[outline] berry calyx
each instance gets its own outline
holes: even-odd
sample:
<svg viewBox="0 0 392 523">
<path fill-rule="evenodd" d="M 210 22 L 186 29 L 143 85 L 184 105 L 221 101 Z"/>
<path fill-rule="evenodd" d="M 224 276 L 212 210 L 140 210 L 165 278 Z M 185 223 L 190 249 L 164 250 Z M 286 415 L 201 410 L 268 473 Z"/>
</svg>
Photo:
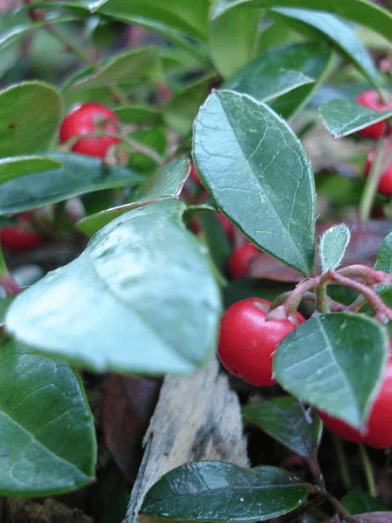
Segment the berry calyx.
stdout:
<svg viewBox="0 0 392 523">
<path fill-rule="evenodd" d="M 387 103 L 382 102 L 378 91 L 374 89 L 370 89 L 363 92 L 359 95 L 355 99 L 357 103 L 361 105 L 369 108 L 377 112 L 380 112 L 385 110 L 392 109 L 392 100 Z M 358 131 L 358 135 L 363 137 L 377 140 L 385 133 L 387 124 L 384 120 L 371 125 L 365 128 Z"/>
<path fill-rule="evenodd" d="M 363 443 L 369 446 L 380 449 L 392 446 L 392 423 L 389 422 L 392 420 L 392 342 L 390 339 L 389 346 L 389 358 L 387 368 L 384 375 L 382 383 L 375 400 L 371 408 L 366 426 L 363 431 L 357 430 L 338 418 L 333 417 L 322 411 L 319 411 L 319 415 L 331 433 L 345 440 L 358 443 Z"/>
<path fill-rule="evenodd" d="M 392 161 L 383 168 L 383 173 L 379 179 L 378 188 L 379 193 L 385 196 L 390 197 L 392 196 Z M 371 167 L 374 162 L 376 154 L 376 146 L 369 151 L 366 161 L 365 165 L 364 172 L 365 177 L 367 177 L 370 171 Z M 389 149 L 392 149 L 392 142 L 388 142 Z"/>
<path fill-rule="evenodd" d="M 119 122 L 118 118 L 110 109 L 103 105 L 98 103 L 87 103 L 75 107 L 66 115 L 60 127 L 60 140 L 62 144 L 75 136 L 94 133 L 104 130 L 114 133 L 117 131 L 116 127 Z M 72 147 L 72 151 L 87 155 L 104 158 L 108 150 L 112 145 L 119 143 L 119 138 L 107 134 L 102 136 L 83 138 L 77 141 Z M 104 124 L 102 130 L 102 122 L 110 119 L 113 123 L 108 122 Z"/>
<path fill-rule="evenodd" d="M 290 320 L 265 320 L 272 302 L 256 297 L 241 300 L 233 304 L 226 310 L 221 319 L 219 340 L 217 352 L 220 360 L 225 368 L 234 375 L 255 386 L 266 387 L 277 383 L 272 374 L 273 354 L 283 338 L 296 327 Z M 300 313 L 296 313 L 297 324 L 306 321 Z"/>
</svg>

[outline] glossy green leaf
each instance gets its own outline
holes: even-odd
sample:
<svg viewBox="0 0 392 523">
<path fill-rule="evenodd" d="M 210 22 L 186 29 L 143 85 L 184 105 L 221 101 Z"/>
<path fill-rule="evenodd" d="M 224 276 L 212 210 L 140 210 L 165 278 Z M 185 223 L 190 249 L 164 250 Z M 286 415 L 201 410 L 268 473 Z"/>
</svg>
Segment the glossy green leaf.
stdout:
<svg viewBox="0 0 392 523">
<path fill-rule="evenodd" d="M 117 217 L 143 204 L 158 200 L 169 199 L 177 199 L 181 194 L 189 167 L 189 161 L 184 158 L 178 158 L 158 169 L 156 173 L 148 177 L 131 195 L 129 203 L 113 208 L 108 209 L 82 219 L 77 224 L 78 228 L 87 235 L 91 236 L 105 225 Z"/>
<path fill-rule="evenodd" d="M 231 77 L 238 69 L 242 67 L 254 57 L 256 44 L 257 39 L 259 35 L 259 25 L 261 16 L 259 12 L 249 11 L 242 11 L 228 12 L 218 19 L 209 22 L 209 55 L 216 69 L 222 77 L 226 79 Z"/>
<path fill-rule="evenodd" d="M 98 11 L 105 14 L 111 14 L 117 17 L 136 17 L 164 23 L 167 26 L 178 30 L 193 37 L 205 39 L 207 30 L 208 11 L 210 6 L 209 0 L 199 0 L 196 2 L 185 2 L 182 0 L 172 0 L 164 3 L 160 0 L 134 0 L 130 2 L 127 0 L 108 0 Z"/>
<path fill-rule="evenodd" d="M 317 9 L 327 11 L 372 29 L 376 32 L 384 36 L 387 40 L 391 41 L 391 33 L 392 13 L 369 0 L 346 0 L 339 2 L 335 0 L 317 0 Z M 254 8 L 267 7 L 265 8 L 288 7 L 305 8 L 314 9 L 315 5 L 314 0 L 214 0 L 211 12 L 211 17 L 215 18 L 224 14 L 227 10 L 238 7 Z"/>
<path fill-rule="evenodd" d="M 219 291 L 206 249 L 185 227 L 181 219 L 186 204 L 173 200 L 166 200 L 137 208 L 113 220 L 93 237 L 85 251 L 73 262 L 47 275 L 19 296 L 13 303 L 6 316 L 6 328 L 18 338 L 27 344 L 48 352 L 57 354 L 96 370 L 112 369 L 116 371 L 148 374 L 189 372 L 204 363 L 215 345 L 221 306 Z"/>
<path fill-rule="evenodd" d="M 0 159 L 0 185 L 6 181 L 23 175 L 40 171 L 51 170 L 62 167 L 62 162 L 53 158 L 42 156 L 33 156 L 27 157 L 13 157 Z"/>
<path fill-rule="evenodd" d="M 351 134 L 372 124 L 386 119 L 392 117 L 392 110 L 376 112 L 353 101 L 340 99 L 329 101 L 323 104 L 320 109 L 320 115 L 325 125 L 335 138 L 337 138 Z"/>
<path fill-rule="evenodd" d="M 385 330 L 373 319 L 361 314 L 333 313 L 331 314 L 322 314 L 312 317 L 283 339 L 274 355 L 274 373 L 280 384 L 293 395 L 336 417 L 341 418 L 354 427 L 361 428 L 365 422 L 379 386 L 379 382 L 384 370 L 387 358 L 388 338 Z"/>
<path fill-rule="evenodd" d="M 384 271 L 392 274 L 392 233 L 389 233 L 384 239 L 379 249 L 376 262 L 374 266 L 375 271 L 376 270 Z"/>
<path fill-rule="evenodd" d="M 6 312 L 7 311 L 9 306 L 12 302 L 16 296 L 12 295 L 13 296 L 7 296 L 1 299 L 0 300 L 0 324 L 3 324 Z"/>
<path fill-rule="evenodd" d="M 62 111 L 62 103 L 59 92 L 51 85 L 36 81 L 29 81 L 10 86 L 0 92 L 0 157 L 14 156 L 41 152 L 47 148 L 57 131 Z"/>
<path fill-rule="evenodd" d="M 138 123 L 150 125 L 160 124 L 163 123 L 163 119 L 162 112 L 158 107 L 152 105 L 135 104 L 129 105 L 115 107 L 113 110 L 120 120 L 121 122 L 126 124 L 133 123 Z"/>
<path fill-rule="evenodd" d="M 170 471 L 157 481 L 148 492 L 142 504 L 141 513 L 155 515 L 173 519 L 201 521 L 261 521 L 280 516 L 293 510 L 304 502 L 310 489 L 308 485 L 282 469 L 266 466 L 250 469 L 242 468 L 231 463 L 207 461 L 186 464 Z"/>
<path fill-rule="evenodd" d="M 333 226 L 328 229 L 322 234 L 319 245 L 320 253 L 320 257 L 322 272 L 326 272 L 330 269 L 334 270 L 340 265 L 346 249 L 350 240 L 350 232 L 347 226 L 343 224 Z"/>
<path fill-rule="evenodd" d="M 167 126 L 179 133 L 184 135 L 190 132 L 192 128 L 192 124 L 197 114 L 199 108 L 207 96 L 210 90 L 211 82 L 213 78 L 211 75 L 188 86 L 184 89 L 174 95 L 172 99 L 165 104 L 163 111 L 164 116 Z"/>
<path fill-rule="evenodd" d="M 49 23 L 53 24 L 74 21 L 79 19 L 74 16 L 69 16 L 57 17 L 49 16 L 46 18 L 35 22 L 31 21 L 21 24 L 15 25 L 5 32 L 0 35 L 0 48 L 4 48 L 20 38 L 23 37 L 37 29 L 44 26 Z"/>
<path fill-rule="evenodd" d="M 63 167 L 28 174 L 5 182 L 0 185 L 0 214 L 11 214 L 34 208 L 51 203 L 55 203 L 74 196 L 104 189 L 134 185 L 143 180 L 142 176 L 124 167 L 117 166 L 110 168 L 104 167 L 101 159 L 94 157 L 72 153 L 53 152 L 46 155 L 51 158 L 64 164 Z"/>
<path fill-rule="evenodd" d="M 285 263 L 305 274 L 312 272 L 314 257 L 314 181 L 309 162 L 298 140 L 288 126 L 268 106 L 245 95 L 229 91 L 216 91 L 211 94 L 200 110 L 194 126 L 194 157 L 199 172 L 217 206 L 257 245 Z"/>
<path fill-rule="evenodd" d="M 348 57 L 362 72 L 369 81 L 373 83 L 377 83 L 377 71 L 370 55 L 350 24 L 333 14 L 324 11 L 320 11 L 313 9 L 302 9 L 278 8 L 272 10 L 274 14 L 284 18 L 287 21 L 295 24 L 295 26 L 301 30 L 304 23 L 306 28 L 310 28 L 315 29 L 328 39 L 326 40 L 334 45 Z"/>
<path fill-rule="evenodd" d="M 376 498 L 365 492 L 358 491 L 354 490 L 350 490 L 347 494 L 345 494 L 341 500 L 341 502 L 345 509 L 349 511 L 350 514 L 359 514 L 368 512 L 379 511 L 386 511 L 387 507 L 380 501 Z"/>
<path fill-rule="evenodd" d="M 283 396 L 248 404 L 243 407 L 242 411 L 246 420 L 252 422 L 281 443 L 301 456 L 308 461 L 315 461 L 318 448 L 321 439 L 322 429 L 322 424 L 319 418 L 312 413 L 311 410 L 303 405 L 294 398 L 287 396 Z"/>
<path fill-rule="evenodd" d="M 86 89 L 104 87 L 111 84 L 134 84 L 149 76 L 156 67 L 157 63 L 157 57 L 155 47 L 141 47 L 124 52 L 114 57 L 97 71 L 72 84 L 71 89 Z"/>
<path fill-rule="evenodd" d="M 290 116 L 304 104 L 313 91 L 329 65 L 332 54 L 331 49 L 321 43 L 300 43 L 291 44 L 272 49 L 260 55 L 253 59 L 224 84 L 225 88 L 250 95 L 260 101 L 268 102 L 272 108 L 286 118 Z"/>
<path fill-rule="evenodd" d="M 93 481 L 96 455 L 96 445 L 93 419 L 79 378 L 66 362 L 55 360 L 30 351 L 17 345 L 13 340 L 3 341 L 0 352 L 0 429 L 2 435 L 0 445 L 0 493 L 4 495 L 41 496 L 73 490 Z"/>
</svg>

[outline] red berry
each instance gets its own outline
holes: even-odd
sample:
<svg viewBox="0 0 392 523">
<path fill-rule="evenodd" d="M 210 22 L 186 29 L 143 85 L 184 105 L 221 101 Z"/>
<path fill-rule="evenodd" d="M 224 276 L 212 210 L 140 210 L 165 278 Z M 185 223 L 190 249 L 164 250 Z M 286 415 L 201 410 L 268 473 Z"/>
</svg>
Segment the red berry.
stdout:
<svg viewBox="0 0 392 523">
<path fill-rule="evenodd" d="M 356 102 L 377 112 L 380 112 L 385 110 L 392 109 L 392 100 L 387 103 L 380 101 L 380 96 L 377 90 L 373 89 L 365 91 L 356 97 Z M 386 121 L 381 121 L 358 131 L 358 135 L 367 138 L 378 139 L 384 134 L 386 127 Z"/>
<path fill-rule="evenodd" d="M 203 183 L 202 182 L 199 174 L 193 162 L 192 164 L 191 162 L 190 173 L 189 175 L 195 184 L 201 187 L 203 187 Z"/>
<path fill-rule="evenodd" d="M 371 408 L 370 414 L 365 428 L 362 432 L 353 428 L 343 421 L 329 415 L 321 411 L 319 413 L 321 418 L 331 433 L 345 440 L 355 442 L 360 442 L 375 448 L 386 448 L 392 446 L 392 343 L 390 339 L 389 346 L 390 355 L 387 368 L 380 388 L 376 398 Z"/>
<path fill-rule="evenodd" d="M 112 132 L 116 132 L 116 126 L 119 122 L 118 118 L 110 109 L 103 105 L 96 103 L 87 103 L 74 108 L 67 114 L 60 127 L 60 142 L 65 142 L 74 136 L 79 135 L 88 134 L 99 130 L 99 122 L 108 119 L 112 120 L 115 124 L 109 123 L 105 124 L 104 129 Z M 101 137 L 91 137 L 78 140 L 72 148 L 74 152 L 97 157 L 104 157 L 109 147 L 121 141 L 113 136 L 106 135 Z"/>
<path fill-rule="evenodd" d="M 45 240 L 45 236 L 37 232 L 31 230 L 21 225 L 8 225 L 1 228 L 0 233 L 1 246 L 12 252 L 17 252 L 28 251 L 41 244 Z"/>
<path fill-rule="evenodd" d="M 214 213 L 220 222 L 224 230 L 226 235 L 229 240 L 233 238 L 234 232 L 234 226 L 232 222 L 224 215 L 218 212 Z"/>
<path fill-rule="evenodd" d="M 249 266 L 253 259 L 260 255 L 260 251 L 252 243 L 247 242 L 242 245 L 233 251 L 228 261 L 227 269 L 229 276 L 233 279 L 239 278 L 247 275 L 249 270 Z"/>
<path fill-rule="evenodd" d="M 296 327 L 290 320 L 264 320 L 268 313 L 271 302 L 260 298 L 246 298 L 231 305 L 225 312 L 221 320 L 218 348 L 218 355 L 224 367 L 234 375 L 253 385 L 264 387 L 277 383 L 272 376 L 273 355 L 277 347 L 283 338 Z M 305 320 L 301 314 L 297 312 L 297 320 L 300 324 Z"/>
<path fill-rule="evenodd" d="M 392 196 L 392 162 L 386 166 L 382 175 L 379 181 L 378 187 L 378 191 L 385 196 L 390 197 Z M 364 172 L 366 178 L 367 174 L 368 175 L 375 158 L 376 153 L 376 149 L 374 146 L 369 152 L 366 160 Z M 389 142 L 389 148 L 392 149 L 392 142 Z"/>
</svg>

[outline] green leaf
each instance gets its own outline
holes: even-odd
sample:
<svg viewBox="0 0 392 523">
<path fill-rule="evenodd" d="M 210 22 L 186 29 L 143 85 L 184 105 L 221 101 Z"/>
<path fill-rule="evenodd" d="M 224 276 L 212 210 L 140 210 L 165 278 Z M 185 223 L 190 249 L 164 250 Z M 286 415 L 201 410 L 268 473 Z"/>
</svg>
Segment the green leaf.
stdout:
<svg viewBox="0 0 392 523">
<path fill-rule="evenodd" d="M 1 299 L 0 300 L 0 324 L 3 324 L 6 312 L 7 311 L 9 306 L 15 298 L 17 296 L 13 295 L 11 296 L 7 296 Z"/>
<path fill-rule="evenodd" d="M 319 36 L 319 32 L 327 38 L 327 42 L 333 44 L 349 58 L 362 72 L 371 83 L 377 85 L 377 70 L 369 53 L 356 34 L 353 28 L 345 21 L 333 14 L 324 11 L 320 11 L 313 9 L 300 9 L 278 8 L 271 11 L 290 23 L 294 22 L 296 28 L 302 31 L 303 24 L 305 24 L 305 32 L 307 32 L 309 27 L 317 30 L 316 36 Z"/>
<path fill-rule="evenodd" d="M 172 99 L 165 104 L 163 111 L 166 124 L 171 128 L 177 132 L 184 135 L 190 132 L 192 128 L 192 124 L 197 114 L 199 108 L 207 96 L 210 90 L 211 82 L 213 78 L 212 76 L 208 76 L 188 86 L 184 89 L 174 95 Z"/>
<path fill-rule="evenodd" d="M 157 170 L 156 174 L 149 176 L 131 195 L 131 202 L 114 208 L 108 209 L 82 219 L 77 224 L 78 228 L 87 235 L 91 236 L 105 225 L 117 217 L 134 208 L 143 204 L 158 200 L 169 199 L 178 199 L 182 191 L 186 178 L 189 167 L 189 161 L 184 158 L 177 158 Z"/>
<path fill-rule="evenodd" d="M 194 157 L 199 172 L 217 206 L 257 245 L 285 263 L 305 274 L 312 273 L 314 259 L 314 204 L 315 198 L 314 181 L 309 162 L 298 140 L 286 124 L 267 106 L 246 95 L 228 91 L 216 91 L 211 94 L 200 110 L 194 126 Z"/>
<path fill-rule="evenodd" d="M 163 123 L 163 118 L 161 109 L 152 105 L 134 104 L 133 105 L 119 106 L 114 108 L 113 111 L 118 117 L 121 122 L 126 124 L 133 123 L 140 123 L 150 125 L 154 125 Z"/>
<path fill-rule="evenodd" d="M 319 245 L 320 251 L 320 259 L 323 273 L 328 271 L 330 269 L 335 270 L 340 264 L 350 240 L 350 232 L 348 228 L 344 223 L 339 225 L 333 226 L 328 229 L 322 234 Z"/>
<path fill-rule="evenodd" d="M 151 46 L 149 47 L 141 47 L 124 52 L 114 57 L 97 71 L 90 75 L 84 77 L 71 85 L 71 89 L 86 89 L 104 87 L 111 84 L 136 84 L 150 75 L 157 65 L 157 57 L 155 47 Z"/>
<path fill-rule="evenodd" d="M 376 112 L 353 101 L 349 100 L 338 100 L 331 100 L 323 104 L 320 109 L 320 115 L 325 125 L 335 138 L 337 138 L 351 134 L 372 124 L 386 119 L 392 117 L 392 110 Z"/>
<path fill-rule="evenodd" d="M 227 12 L 220 18 L 210 22 L 209 27 L 209 53 L 216 69 L 223 78 L 229 78 L 240 68 L 248 62 L 254 57 L 256 42 L 259 35 L 259 26 L 261 15 L 259 13 L 244 11 Z"/>
<path fill-rule="evenodd" d="M 384 239 L 379 249 L 376 262 L 374 266 L 374 270 L 389 272 L 387 273 L 392 273 L 392 233 L 389 233 Z"/>
<path fill-rule="evenodd" d="M 369 0 L 346 0 L 339 2 L 335 0 L 317 0 L 317 9 L 331 12 L 337 15 L 372 29 L 377 33 L 383 35 L 387 40 L 391 41 L 391 33 L 392 13 Z M 290 7 L 314 9 L 315 5 L 314 0 L 215 0 L 210 15 L 213 19 L 220 16 L 228 10 L 237 7 L 256 8 L 265 7 L 269 8 L 282 7 Z"/>
<path fill-rule="evenodd" d="M 317 43 L 300 43 L 291 44 L 272 49 L 260 55 L 253 59 L 224 84 L 224 88 L 247 94 L 260 101 L 270 102 L 271 107 L 286 118 L 290 117 L 304 104 L 315 88 L 318 80 L 322 77 L 330 62 L 332 54 L 331 50 L 327 46 Z"/>
<path fill-rule="evenodd" d="M 350 490 L 341 500 L 341 502 L 345 509 L 348 510 L 350 514 L 358 514 L 370 512 L 385 511 L 387 510 L 387 507 L 377 499 L 367 493 L 354 490 Z"/>
<path fill-rule="evenodd" d="M 356 428 L 361 428 L 366 421 L 372 402 L 375 398 L 387 359 L 388 338 L 385 330 L 373 319 L 361 314 L 332 313 L 317 315 L 308 320 L 282 340 L 274 356 L 274 373 L 280 384 L 293 395 L 336 417 L 340 418 Z"/>
<path fill-rule="evenodd" d="M 51 353 L 56 353 L 95 370 L 109 369 L 124 372 L 152 374 L 189 372 L 204 363 L 215 345 L 221 305 L 219 291 L 205 247 L 185 227 L 181 219 L 186 205 L 179 201 L 167 200 L 137 208 L 113 220 L 93 237 L 85 251 L 73 262 L 49 274 L 16 298 L 6 315 L 6 328 L 26 344 Z"/>
<path fill-rule="evenodd" d="M 62 111 L 62 103 L 59 92 L 50 85 L 42 82 L 28 81 L 14 85 L 0 91 L 0 157 L 4 157 L 28 154 L 44 151 L 49 145 L 57 131 Z"/>
<path fill-rule="evenodd" d="M 11 214 L 34 208 L 51 203 L 55 203 L 74 196 L 104 189 L 133 185 L 143 180 L 142 176 L 124 167 L 117 166 L 110 168 L 104 167 L 101 159 L 85 155 L 70 153 L 53 152 L 46 155 L 50 158 L 63 163 L 63 167 L 28 174 L 5 182 L 0 185 L 0 214 Z"/>
<path fill-rule="evenodd" d="M 95 433 L 92 414 L 89 409 L 80 379 L 67 363 L 59 361 L 37 354 L 19 346 L 11 339 L 2 342 L 0 353 L 0 430 L 2 435 L 0 445 L 0 491 L 1 495 L 41 496 L 59 493 L 78 488 L 93 481 L 96 452 Z"/>
<path fill-rule="evenodd" d="M 273 467 L 265 466 L 252 469 L 242 468 L 231 463 L 207 461 L 186 464 L 170 471 L 157 481 L 151 488 L 144 499 L 141 510 L 142 513 L 160 516 L 172 519 L 182 519 L 198 521 L 262 521 L 288 513 L 302 504 L 310 490 L 308 485 L 286 471 Z"/>
<path fill-rule="evenodd" d="M 210 0 L 200 0 L 192 3 L 181 0 L 172 0 L 162 3 L 162 0 L 133 0 L 130 2 L 127 0 L 108 0 L 99 10 L 100 13 L 111 14 L 122 17 L 127 16 L 149 19 L 163 23 L 169 27 L 174 28 L 184 33 L 197 38 L 206 39 L 208 14 L 210 4 Z"/>
<path fill-rule="evenodd" d="M 51 170 L 62 167 L 62 162 L 53 158 L 42 156 L 33 156 L 27 157 L 18 157 L 4 158 L 0 159 L 0 185 L 8 180 L 34 172 L 40 171 Z"/>
<path fill-rule="evenodd" d="M 319 418 L 313 414 L 310 410 L 293 398 L 289 396 L 283 396 L 245 405 L 242 410 L 245 420 L 252 422 L 266 432 L 272 437 L 301 456 L 308 461 L 315 461 L 319 444 L 321 439 L 322 429 L 322 424 Z"/>
</svg>

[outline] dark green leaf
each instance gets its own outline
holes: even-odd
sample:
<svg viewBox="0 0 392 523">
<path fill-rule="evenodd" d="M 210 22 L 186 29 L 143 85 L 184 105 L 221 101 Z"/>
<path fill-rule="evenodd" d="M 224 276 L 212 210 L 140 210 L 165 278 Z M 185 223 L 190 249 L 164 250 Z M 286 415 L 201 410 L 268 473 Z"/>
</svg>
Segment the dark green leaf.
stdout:
<svg viewBox="0 0 392 523">
<path fill-rule="evenodd" d="M 67 363 L 51 359 L 17 346 L 13 340 L 6 340 L 2 345 L 0 352 L 0 429 L 2 435 L 0 445 L 0 493 L 4 495 L 41 496 L 62 492 L 80 487 L 93 480 L 96 449 L 95 435 L 93 419 L 79 378 Z"/>
<path fill-rule="evenodd" d="M 298 140 L 288 126 L 268 106 L 245 95 L 229 91 L 216 91 L 210 95 L 200 110 L 194 126 L 194 158 L 201 176 L 217 205 L 254 243 L 285 263 L 305 274 L 312 272 L 314 260 L 314 181 L 309 162 Z"/>
<path fill-rule="evenodd" d="M 117 166 L 110 168 L 103 167 L 102 159 L 73 153 L 47 152 L 48 157 L 64 164 L 61 168 L 32 173 L 9 180 L 0 185 L 0 214 L 11 214 L 64 200 L 74 196 L 104 189 L 133 185 L 144 179 L 141 175 L 124 167 Z"/>
<path fill-rule="evenodd" d="M 384 271 L 392 274 L 392 233 L 389 233 L 384 239 L 379 249 L 377 259 L 374 268 L 375 270 Z"/>
<path fill-rule="evenodd" d="M 134 84 L 149 76 L 157 65 L 157 57 L 155 47 L 149 47 L 145 48 L 141 47 L 121 53 L 113 58 L 96 72 L 72 84 L 71 89 L 86 89 L 104 87 L 111 84 Z"/>
<path fill-rule="evenodd" d="M 387 361 L 388 338 L 385 330 L 373 319 L 361 314 L 333 313 L 331 314 L 322 314 L 312 317 L 283 339 L 274 356 L 274 372 L 278 380 L 285 389 L 295 396 L 334 416 L 343 419 L 355 428 L 361 428 L 365 423 Z"/>
<path fill-rule="evenodd" d="M 9 306 L 15 298 L 17 296 L 13 295 L 12 296 L 8 296 L 1 299 L 0 300 L 0 324 L 3 324 L 6 312 L 7 312 Z"/>
<path fill-rule="evenodd" d="M 351 515 L 352 514 L 358 514 L 375 511 L 383 511 L 387 510 L 387 507 L 377 499 L 367 493 L 354 490 L 350 490 L 341 500 L 341 502 L 345 509 L 349 511 Z"/>
<path fill-rule="evenodd" d="M 0 185 L 6 181 L 23 175 L 40 171 L 51 170 L 62 167 L 62 162 L 53 158 L 42 156 L 33 156 L 29 157 L 13 157 L 0 159 Z"/>
<path fill-rule="evenodd" d="M 215 344 L 221 306 L 219 291 L 205 247 L 183 225 L 181 218 L 186 206 L 181 201 L 166 200 L 137 208 L 113 220 L 93 237 L 85 251 L 73 262 L 49 274 L 16 298 L 6 315 L 6 328 L 25 343 L 45 351 L 58 354 L 96 370 L 111 369 L 124 372 L 155 374 L 168 372 L 179 373 L 189 372 L 206 361 Z"/>
<path fill-rule="evenodd" d="M 305 23 L 305 32 L 310 28 L 315 29 L 331 43 L 347 56 L 362 72 L 370 82 L 376 83 L 377 77 L 377 71 L 370 55 L 352 27 L 345 21 L 333 14 L 324 11 L 320 11 L 313 9 L 302 9 L 279 8 L 271 10 L 280 17 L 284 17 L 285 21 L 292 22 L 301 30 Z"/>
<path fill-rule="evenodd" d="M 246 420 L 255 424 L 284 445 L 309 461 L 315 460 L 322 433 L 322 424 L 319 418 L 314 415 L 309 408 L 306 407 L 290 396 L 283 396 L 248 404 L 243 407 L 243 413 Z"/>
<path fill-rule="evenodd" d="M 105 210 L 99 213 L 86 217 L 78 222 L 78 228 L 87 235 L 91 236 L 105 225 L 118 216 L 142 204 L 156 200 L 178 198 L 183 188 L 189 167 L 189 161 L 184 158 L 178 158 L 158 169 L 155 174 L 150 176 L 131 194 L 131 202 L 115 208 Z"/>
<path fill-rule="evenodd" d="M 392 13 L 369 0 L 346 0 L 339 2 L 335 0 L 317 0 L 317 9 L 328 11 L 347 19 L 370 28 L 379 34 L 384 36 L 387 40 L 391 41 L 391 33 Z M 259 8 L 262 7 L 272 8 L 279 7 L 290 7 L 314 9 L 315 5 L 314 0 L 215 0 L 211 12 L 211 17 L 215 18 L 221 15 L 228 10 L 237 7 Z"/>
<path fill-rule="evenodd" d="M 134 0 L 130 2 L 127 0 L 109 0 L 99 9 L 99 13 L 112 14 L 115 16 L 127 16 L 160 22 L 164 23 L 168 27 L 174 28 L 193 37 L 206 39 L 207 30 L 208 12 L 210 5 L 209 0 L 199 0 L 196 2 L 185 2 L 182 0 L 172 0 L 164 3 L 160 0 Z"/>
<path fill-rule="evenodd" d="M 329 131 L 337 138 L 351 134 L 372 124 L 386 119 L 392 116 L 392 110 L 376 112 L 353 101 L 343 100 L 331 100 L 322 105 L 320 109 L 320 115 Z"/>
<path fill-rule="evenodd" d="M 116 114 L 122 123 L 129 124 L 129 123 L 144 124 L 148 124 L 152 125 L 159 124 L 163 123 L 162 111 L 158 108 L 151 105 L 135 104 L 133 105 L 120 106 L 113 109 Z"/>
<path fill-rule="evenodd" d="M 247 63 L 254 57 L 254 52 L 259 32 L 260 13 L 246 11 L 242 11 L 228 12 L 218 19 L 210 21 L 209 30 L 209 53 L 216 69 L 222 77 L 226 79 L 231 77 L 236 71 Z"/>
<path fill-rule="evenodd" d="M 0 157 L 4 157 L 29 154 L 46 150 L 57 131 L 62 111 L 62 102 L 59 94 L 55 88 L 42 82 L 28 81 L 8 87 L 0 92 Z"/>
<path fill-rule="evenodd" d="M 202 461 L 187 464 L 172 470 L 163 476 L 148 492 L 143 502 L 141 512 L 173 519 L 182 519 L 200 521 L 260 521 L 276 517 L 294 510 L 305 500 L 309 491 L 309 486 L 287 472 L 278 468 L 265 466 L 252 469 L 241 468 L 231 463 Z"/>
<path fill-rule="evenodd" d="M 212 76 L 208 76 L 188 86 L 183 90 L 175 94 L 172 99 L 165 104 L 163 112 L 166 124 L 177 132 L 185 135 L 186 134 L 191 131 L 192 125 L 200 106 L 204 101 L 209 92 L 212 79 Z"/>
<path fill-rule="evenodd" d="M 350 239 L 350 232 L 347 226 L 343 224 L 333 226 L 328 229 L 322 234 L 319 245 L 320 253 L 320 257 L 322 272 L 326 272 L 330 269 L 334 270 L 340 265 Z"/>
<path fill-rule="evenodd" d="M 286 45 L 266 52 L 254 58 L 225 83 L 225 88 L 250 95 L 260 101 L 269 101 L 271 107 L 286 118 L 290 116 L 304 104 L 314 89 L 316 81 L 320 79 L 330 63 L 332 53 L 328 47 L 318 43 L 299 43 Z"/>
</svg>

